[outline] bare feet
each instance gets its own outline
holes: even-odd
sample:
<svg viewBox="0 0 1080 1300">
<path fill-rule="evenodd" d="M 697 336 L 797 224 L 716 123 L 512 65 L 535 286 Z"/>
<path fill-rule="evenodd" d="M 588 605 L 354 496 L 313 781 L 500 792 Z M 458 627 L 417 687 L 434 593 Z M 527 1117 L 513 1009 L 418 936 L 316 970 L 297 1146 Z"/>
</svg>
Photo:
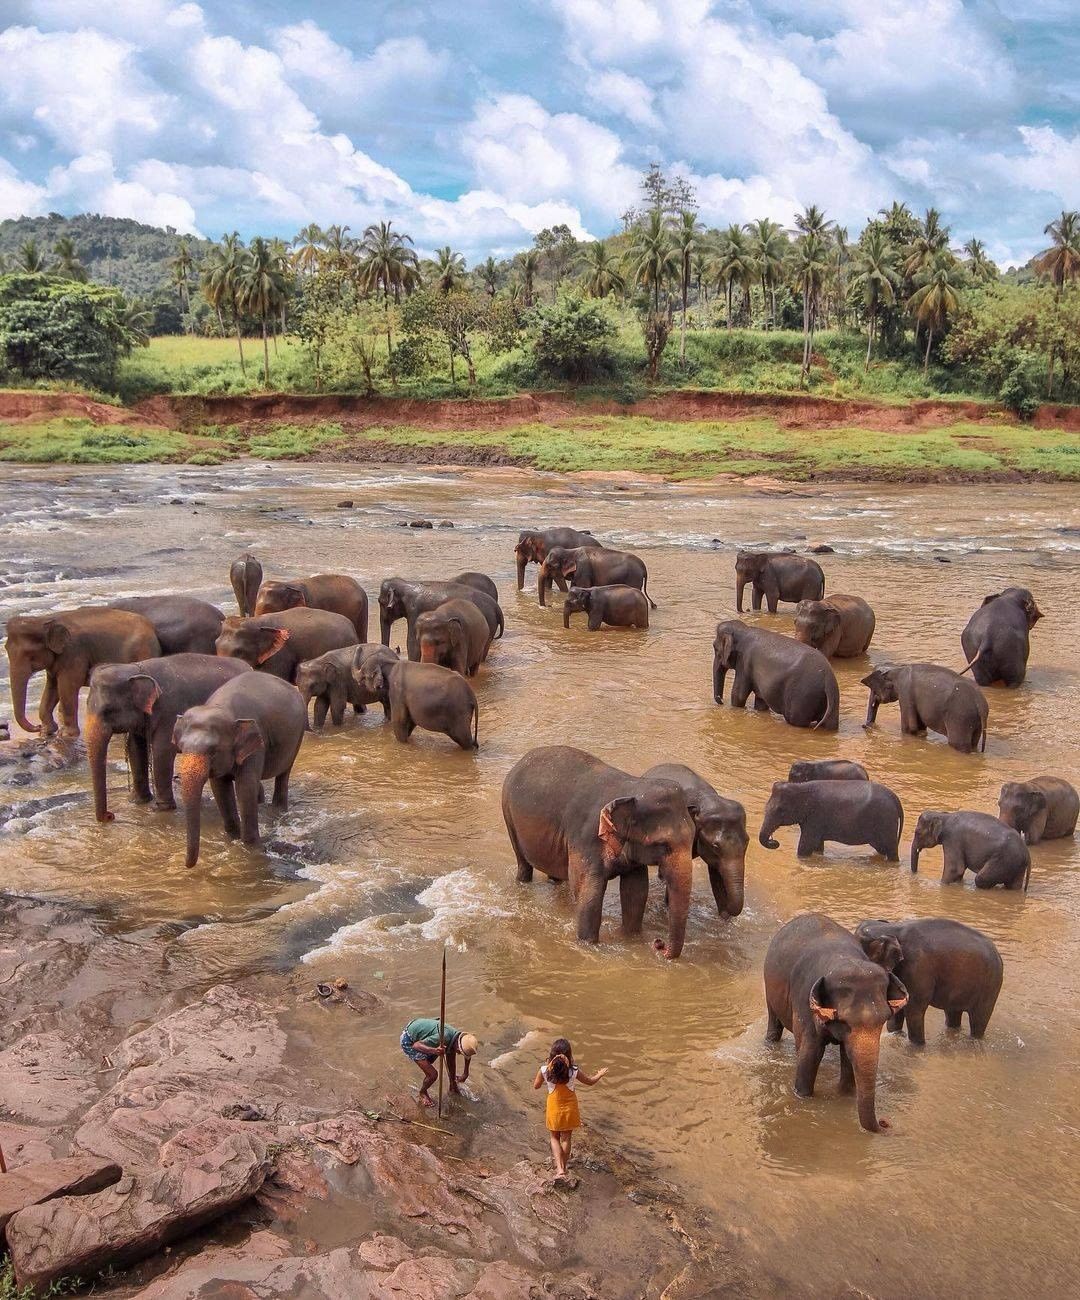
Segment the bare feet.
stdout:
<svg viewBox="0 0 1080 1300">
<path fill-rule="evenodd" d="M 435 1107 L 435 1103 L 426 1093 L 422 1092 L 419 1095 L 418 1099 L 421 1105 L 429 1109 L 434 1108 Z"/>
</svg>

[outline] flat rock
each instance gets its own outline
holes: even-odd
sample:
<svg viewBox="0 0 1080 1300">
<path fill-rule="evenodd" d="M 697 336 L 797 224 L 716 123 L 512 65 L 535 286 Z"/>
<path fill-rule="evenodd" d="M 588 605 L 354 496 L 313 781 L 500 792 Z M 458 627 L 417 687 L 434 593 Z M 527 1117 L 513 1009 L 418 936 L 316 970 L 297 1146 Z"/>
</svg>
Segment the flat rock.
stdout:
<svg viewBox="0 0 1080 1300">
<path fill-rule="evenodd" d="M 118 1181 L 123 1173 L 120 1167 L 112 1163 L 91 1157 L 73 1157 L 26 1165 L 0 1176 L 0 1235 L 4 1230 L 9 1220 L 21 1210 L 63 1196 L 77 1196 L 99 1191 Z"/>
<path fill-rule="evenodd" d="M 26 1034 L 0 1053 L 0 1109 L 33 1123 L 54 1124 L 63 1121 L 86 1107 L 98 1093 L 97 1062 L 83 1055 L 67 1034 L 59 1031 Z"/>
<path fill-rule="evenodd" d="M 84 1196 L 58 1198 L 18 1211 L 7 1224 L 8 1246 L 19 1286 L 44 1289 L 62 1277 L 91 1280 L 106 1268 L 125 1268 L 237 1207 L 258 1192 L 270 1168 L 265 1145 L 246 1134 L 232 1134 L 212 1150 L 188 1163 L 127 1174 L 109 1188 Z"/>
</svg>

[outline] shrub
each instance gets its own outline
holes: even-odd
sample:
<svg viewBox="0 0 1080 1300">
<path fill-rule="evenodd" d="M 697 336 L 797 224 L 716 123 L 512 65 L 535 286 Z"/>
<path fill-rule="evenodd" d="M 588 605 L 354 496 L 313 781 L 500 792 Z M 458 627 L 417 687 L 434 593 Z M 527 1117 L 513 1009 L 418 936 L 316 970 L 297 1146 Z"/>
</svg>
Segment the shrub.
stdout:
<svg viewBox="0 0 1080 1300">
<path fill-rule="evenodd" d="M 584 299 L 575 295 L 566 295 L 554 304 L 536 309 L 533 314 L 530 332 L 533 353 L 538 370 L 553 377 L 584 384 L 612 370 L 610 345 L 616 334 L 615 326 L 599 302 Z"/>
</svg>

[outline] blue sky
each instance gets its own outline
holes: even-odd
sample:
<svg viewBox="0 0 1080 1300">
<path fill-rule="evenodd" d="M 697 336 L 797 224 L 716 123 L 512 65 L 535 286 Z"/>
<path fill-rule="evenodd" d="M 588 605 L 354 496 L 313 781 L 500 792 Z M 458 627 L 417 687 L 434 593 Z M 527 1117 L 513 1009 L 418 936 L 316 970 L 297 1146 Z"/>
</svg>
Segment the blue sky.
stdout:
<svg viewBox="0 0 1080 1300">
<path fill-rule="evenodd" d="M 290 236 L 309 221 L 348 224 L 356 233 L 373 220 L 392 218 L 425 251 L 448 242 L 471 258 L 526 246 L 539 228 L 564 220 L 581 236 L 607 234 L 637 196 L 638 177 L 651 160 L 690 178 L 704 221 L 716 225 L 768 216 L 789 226 L 795 210 L 813 201 L 853 231 L 892 198 L 942 208 L 958 243 L 977 233 L 1001 263 L 1023 261 L 1043 245 L 1042 227 L 1064 207 L 1080 207 L 1080 32 L 1076 0 L 923 0 L 729 0 L 323 0 L 315 5 L 279 0 L 0 0 L 0 216 L 87 209 L 215 236 L 228 229 Z"/>
</svg>

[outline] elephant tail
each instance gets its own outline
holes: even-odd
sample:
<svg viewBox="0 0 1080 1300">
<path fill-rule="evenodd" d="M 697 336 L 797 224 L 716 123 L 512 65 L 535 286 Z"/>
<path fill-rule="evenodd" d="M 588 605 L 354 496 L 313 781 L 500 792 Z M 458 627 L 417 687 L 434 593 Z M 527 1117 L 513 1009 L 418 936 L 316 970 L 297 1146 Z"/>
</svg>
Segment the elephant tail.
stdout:
<svg viewBox="0 0 1080 1300">
<path fill-rule="evenodd" d="M 656 610 L 658 607 L 656 603 L 652 599 L 647 590 L 648 575 L 646 570 L 644 578 L 642 590 L 647 599 L 652 610 Z"/>
<path fill-rule="evenodd" d="M 473 740 L 473 748 L 478 750 L 478 727 L 479 713 L 478 704 L 474 699 L 472 704 Z"/>
<path fill-rule="evenodd" d="M 977 650 L 975 654 L 967 663 L 958 675 L 963 676 L 973 669 L 974 666 L 989 648 L 988 643 L 983 643 Z"/>
<path fill-rule="evenodd" d="M 501 606 L 496 603 L 497 615 L 497 631 L 494 639 L 502 639 L 505 627 L 504 616 Z"/>
<path fill-rule="evenodd" d="M 980 752 L 985 753 L 987 737 L 987 727 L 985 722 L 982 723 L 981 733 Z"/>
<path fill-rule="evenodd" d="M 825 696 L 826 701 L 824 714 L 812 724 L 811 729 L 815 730 L 822 727 L 827 730 L 837 730 L 839 726 L 839 688 L 834 676 L 826 685 Z"/>
</svg>

